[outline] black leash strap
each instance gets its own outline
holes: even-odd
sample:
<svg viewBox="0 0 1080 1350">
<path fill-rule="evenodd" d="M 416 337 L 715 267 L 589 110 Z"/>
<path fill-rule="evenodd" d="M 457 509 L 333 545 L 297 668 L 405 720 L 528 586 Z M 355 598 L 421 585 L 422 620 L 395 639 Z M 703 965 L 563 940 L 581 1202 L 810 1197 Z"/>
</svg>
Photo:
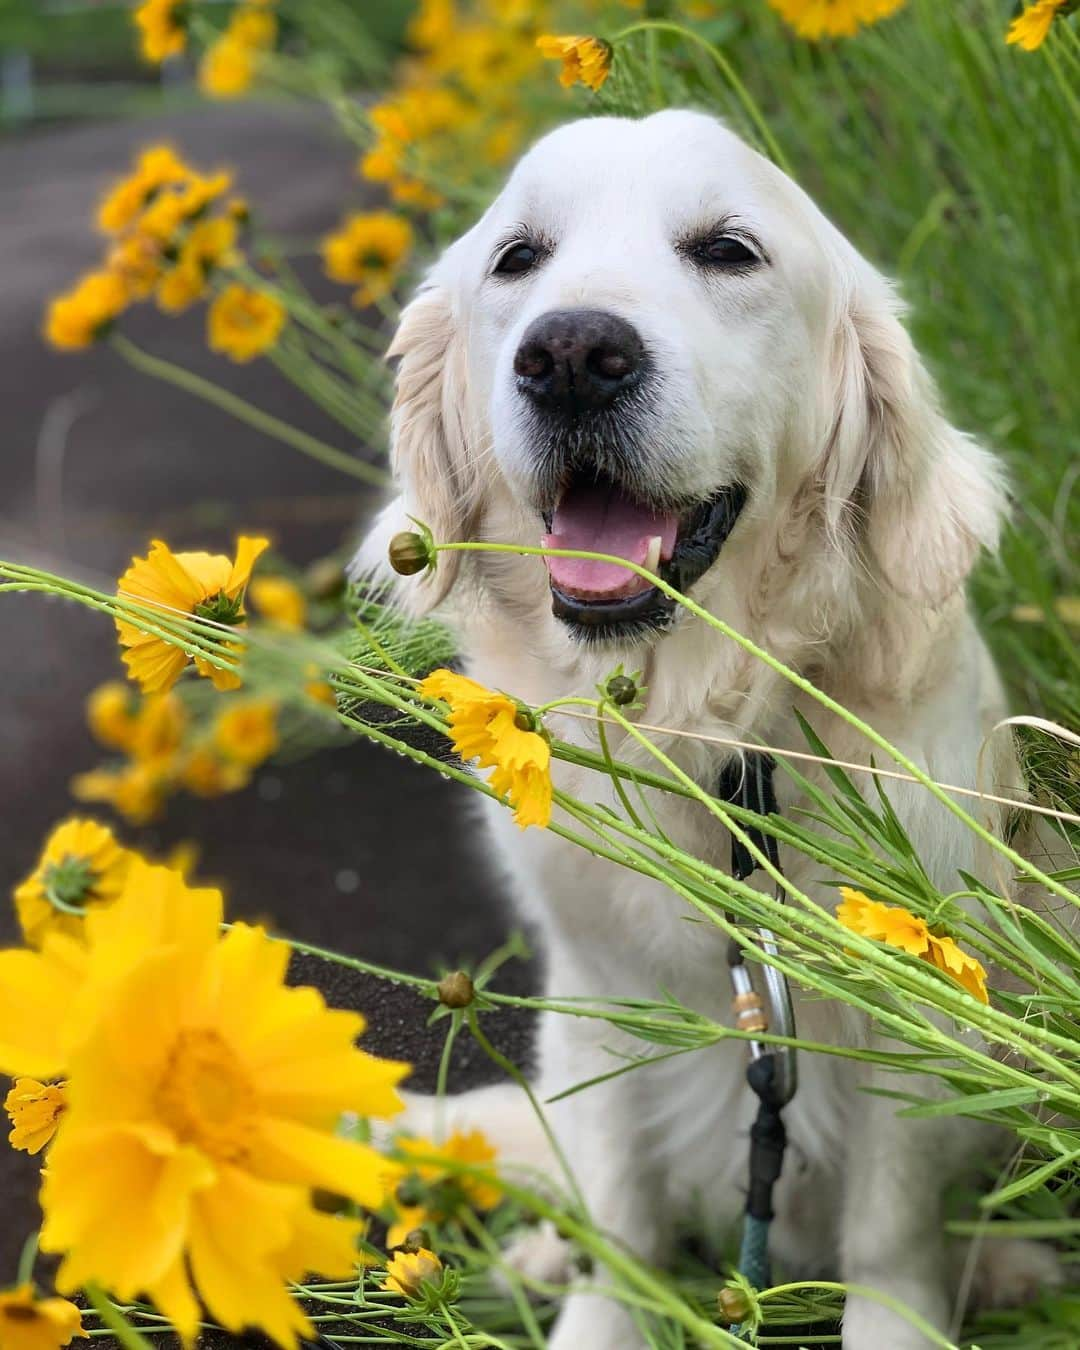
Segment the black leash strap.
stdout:
<svg viewBox="0 0 1080 1350">
<path fill-rule="evenodd" d="M 739 1269 L 755 1288 L 766 1288 L 772 1283 L 767 1249 L 769 1225 L 773 1217 L 773 1191 L 782 1171 L 787 1138 L 781 1111 L 794 1094 L 797 1081 L 794 1049 L 787 1047 L 772 1047 L 751 1039 L 747 1081 L 758 1100 L 758 1111 L 750 1133 L 749 1179 Z M 767 996 L 758 994 L 738 943 L 732 939 L 728 952 L 736 1025 L 749 1032 L 769 1030 L 793 1037 L 794 1021 L 786 979 L 780 971 L 768 966 L 761 967 Z M 723 766 L 718 793 L 721 798 L 761 816 L 779 814 L 773 779 L 775 764 L 771 757 L 759 751 Z M 759 865 L 746 843 L 731 834 L 731 875 L 739 881 L 747 880 Z M 747 824 L 742 830 L 754 847 L 780 872 L 777 840 L 756 826 Z M 773 935 L 762 928 L 758 934 L 765 951 L 776 951 Z"/>
</svg>

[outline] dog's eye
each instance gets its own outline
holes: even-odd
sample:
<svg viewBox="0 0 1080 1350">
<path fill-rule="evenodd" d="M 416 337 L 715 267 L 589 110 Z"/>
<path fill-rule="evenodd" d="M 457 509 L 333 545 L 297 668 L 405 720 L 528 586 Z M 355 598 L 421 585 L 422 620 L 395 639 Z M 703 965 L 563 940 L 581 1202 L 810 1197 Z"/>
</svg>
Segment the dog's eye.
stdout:
<svg viewBox="0 0 1080 1350">
<path fill-rule="evenodd" d="M 759 263 L 758 255 L 739 238 L 731 235 L 719 235 L 699 241 L 692 250 L 695 259 L 707 265 L 718 267 L 744 267 Z"/>
<path fill-rule="evenodd" d="M 540 250 L 533 245 L 525 242 L 517 242 L 504 251 L 495 264 L 493 272 L 500 275 L 517 275 L 530 270 L 541 258 Z"/>
</svg>

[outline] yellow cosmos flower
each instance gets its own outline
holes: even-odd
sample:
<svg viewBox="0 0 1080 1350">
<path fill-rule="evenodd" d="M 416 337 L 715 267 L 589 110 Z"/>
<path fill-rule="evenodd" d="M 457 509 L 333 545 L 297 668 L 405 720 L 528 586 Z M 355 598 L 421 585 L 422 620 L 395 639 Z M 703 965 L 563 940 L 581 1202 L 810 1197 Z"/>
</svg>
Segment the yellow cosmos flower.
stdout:
<svg viewBox="0 0 1080 1350">
<path fill-rule="evenodd" d="M 226 759 L 248 768 L 253 768 L 262 763 L 274 753 L 279 744 L 277 725 L 278 706 L 271 700 L 261 699 L 232 702 L 216 719 L 213 730 L 215 746 Z"/>
<path fill-rule="evenodd" d="M 157 290 L 157 299 L 160 307 L 167 312 L 181 312 L 206 293 L 209 277 L 214 269 L 234 262 L 236 258 L 234 248 L 237 232 L 237 222 L 227 217 L 198 220 L 187 233 L 181 246 L 175 263 L 160 281 Z"/>
<path fill-rule="evenodd" d="M 212 98 L 227 99 L 239 97 L 248 91 L 255 79 L 260 54 L 273 47 L 277 33 L 277 23 L 274 15 L 261 8 L 247 7 L 236 12 L 222 36 L 211 45 L 204 56 L 199 69 L 199 86 L 203 93 Z"/>
<path fill-rule="evenodd" d="M 419 9 L 409 22 L 406 34 L 411 45 L 420 50 L 429 50 L 437 48 L 452 40 L 457 30 L 458 18 L 453 0 L 422 0 Z"/>
<path fill-rule="evenodd" d="M 118 596 L 163 609 L 165 618 L 172 614 L 196 615 L 230 626 L 241 626 L 244 620 L 243 597 L 254 565 L 269 540 L 240 536 L 235 560 L 202 552 L 173 553 L 163 541 L 153 541 L 148 557 L 135 559 L 119 581 Z M 130 677 L 138 682 L 145 694 L 170 690 L 190 660 L 185 652 L 162 639 L 142 632 L 126 620 L 116 619 L 117 631 Z M 241 681 L 236 674 L 219 669 L 200 657 L 194 658 L 197 672 L 210 678 L 219 690 L 238 688 Z"/>
<path fill-rule="evenodd" d="M 87 723 L 94 737 L 102 744 L 113 749 L 126 751 L 132 746 L 137 721 L 134 696 L 129 685 L 118 680 L 106 682 L 93 690 L 86 702 Z"/>
<path fill-rule="evenodd" d="M 1036 0 L 1036 3 L 1027 5 L 1021 14 L 1012 22 L 1007 35 L 1007 43 L 1019 45 L 1023 51 L 1033 51 L 1039 48 L 1047 38 L 1054 19 L 1065 7 L 1069 0 Z"/>
<path fill-rule="evenodd" d="M 131 297 L 135 299 L 146 298 L 160 278 L 163 261 L 163 252 L 157 241 L 139 234 L 132 234 L 118 241 L 111 248 L 106 258 L 106 269 L 124 283 Z"/>
<path fill-rule="evenodd" d="M 286 578 L 278 576 L 254 578 L 248 589 L 249 598 L 261 616 L 280 627 L 293 631 L 303 629 L 307 618 L 307 601 L 301 589 Z"/>
<path fill-rule="evenodd" d="M 824 37 L 840 37 L 853 36 L 860 27 L 873 24 L 897 11 L 906 0 L 768 0 L 771 5 L 800 36 L 816 41 Z"/>
<path fill-rule="evenodd" d="M 127 306 L 132 295 L 123 277 L 113 271 L 104 270 L 85 274 L 72 290 L 52 299 L 45 318 L 44 335 L 51 345 L 62 350 L 84 349 L 104 335 L 113 322 Z"/>
<path fill-rule="evenodd" d="M 462 1163 L 476 1167 L 488 1167 L 496 1158 L 496 1150 L 479 1129 L 466 1133 L 455 1130 L 441 1147 L 425 1137 L 395 1139 L 396 1150 L 404 1156 L 404 1162 L 389 1175 L 393 1179 L 396 1215 L 387 1233 L 387 1247 L 398 1247 L 413 1230 L 444 1221 L 462 1202 L 480 1210 L 493 1209 L 503 1196 L 492 1169 L 490 1179 L 455 1171 L 454 1163 Z"/>
<path fill-rule="evenodd" d="M 614 51 L 610 44 L 601 39 L 589 36 L 570 35 L 562 36 L 546 35 L 537 39 L 536 46 L 544 57 L 561 61 L 560 83 L 567 88 L 578 82 L 595 91 L 599 90 L 610 73 Z"/>
<path fill-rule="evenodd" d="M 81 916 L 68 912 L 65 907 L 81 908 L 112 903 L 122 890 L 131 862 L 137 855 L 121 846 L 109 828 L 92 820 L 73 818 L 56 827 L 48 838 L 34 870 L 14 890 L 14 900 L 18 918 L 26 943 L 39 948 L 48 934 L 59 932 L 78 939 L 82 936 L 84 921 Z"/>
<path fill-rule="evenodd" d="M 180 158 L 172 147 L 166 144 L 157 144 L 145 148 L 138 156 L 132 173 L 114 184 L 99 204 L 97 215 L 98 229 L 109 234 L 120 233 L 131 226 L 156 192 L 164 187 L 183 184 L 195 176 L 187 164 Z"/>
<path fill-rule="evenodd" d="M 518 725 L 523 715 L 516 701 L 446 669 L 436 670 L 418 685 L 422 697 L 443 700 L 450 705 L 450 738 L 464 760 L 477 759 L 480 768 L 494 768 L 490 781 L 498 796 L 506 798 L 515 809 L 515 822 L 522 827 L 547 825 L 550 819 L 552 792 L 549 743 L 540 733 Z"/>
<path fill-rule="evenodd" d="M 162 247 L 176 247 L 181 231 L 203 216 L 232 185 L 232 175 L 226 170 L 211 175 L 191 174 L 185 182 L 154 194 L 135 222 L 135 228 L 139 233 L 159 242 Z"/>
<path fill-rule="evenodd" d="M 184 17 L 188 0 L 144 0 L 134 11 L 133 20 L 139 31 L 142 55 L 147 61 L 158 64 L 182 52 L 186 42 L 186 28 Z"/>
<path fill-rule="evenodd" d="M 245 766 L 223 759 L 212 747 L 198 746 L 191 750 L 182 760 L 179 771 L 178 781 L 181 786 L 199 798 L 212 799 L 243 789 L 250 781 L 250 775 Z"/>
<path fill-rule="evenodd" d="M 322 242 L 322 255 L 326 273 L 333 280 L 348 284 L 359 284 L 352 301 L 360 308 L 376 302 L 390 291 L 405 259 L 413 246 L 413 230 L 408 220 L 387 211 L 351 215 L 340 230 L 329 236 Z"/>
<path fill-rule="evenodd" d="M 962 950 L 952 938 L 931 934 L 931 946 L 927 957 L 935 967 L 953 977 L 975 998 L 983 1004 L 989 1004 L 986 970 L 976 958 Z"/>
<path fill-rule="evenodd" d="M 398 1251 L 388 1263 L 385 1287 L 408 1298 L 420 1297 L 424 1282 L 437 1282 L 443 1270 L 442 1263 L 436 1254 L 423 1247 L 414 1252 Z"/>
<path fill-rule="evenodd" d="M 359 1014 L 328 1010 L 318 991 L 284 984 L 290 949 L 242 923 L 221 934 L 222 900 L 218 890 L 189 888 L 175 871 L 138 862 L 115 906 L 88 915 L 85 949 L 53 936 L 41 952 L 0 952 L 0 1069 L 27 1074 L 45 1063 L 67 1073 L 69 1104 L 50 1152 L 44 1183 L 42 1250 L 63 1256 L 56 1283 L 64 1291 L 95 1281 L 124 1301 L 146 1292 L 186 1339 L 194 1338 L 201 1317 L 196 1292 L 216 1320 L 232 1331 L 258 1326 L 286 1347 L 315 1332 L 284 1286 L 307 1271 L 343 1279 L 354 1271 L 359 1224 L 317 1211 L 311 1191 L 322 1187 L 370 1209 L 383 1204 L 385 1159 L 372 1148 L 334 1133 L 343 1111 L 387 1118 L 402 1108 L 396 1087 L 408 1066 L 375 1059 L 353 1045 L 365 1026 Z"/>
<path fill-rule="evenodd" d="M 56 1298 L 37 1299 L 32 1284 L 26 1283 L 16 1288 L 0 1292 L 0 1349 L 5 1350 L 58 1350 L 76 1336 L 87 1337 L 88 1333 L 82 1329 L 80 1310 L 67 1300 Z"/>
<path fill-rule="evenodd" d="M 977 959 L 961 949 L 951 937 L 936 935 L 922 919 L 900 906 L 888 906 L 872 900 L 861 892 L 849 887 L 841 887 L 842 903 L 837 907 L 836 917 L 842 925 L 861 936 L 884 942 L 901 950 L 925 960 L 953 978 L 982 1003 L 989 1003 L 985 969 Z"/>
<path fill-rule="evenodd" d="M 77 775 L 71 780 L 70 789 L 77 801 L 110 805 L 132 825 L 143 825 L 156 818 L 160 813 L 171 786 L 171 769 L 166 766 L 135 763 L 116 769 L 96 769 Z"/>
<path fill-rule="evenodd" d="M 230 284 L 215 298 L 208 311 L 208 343 L 212 350 L 225 354 L 237 363 L 246 363 L 273 347 L 284 328 L 287 316 L 284 306 L 274 297 L 264 292 L 249 289 L 238 284 Z"/>
<path fill-rule="evenodd" d="M 4 1108 L 10 1119 L 12 1127 L 8 1137 L 13 1148 L 35 1155 L 49 1143 L 55 1134 L 67 1103 L 64 1083 L 43 1084 L 32 1078 L 19 1077 L 5 1098 Z M 0 1337 L 0 1345 L 5 1344 Z"/>
</svg>

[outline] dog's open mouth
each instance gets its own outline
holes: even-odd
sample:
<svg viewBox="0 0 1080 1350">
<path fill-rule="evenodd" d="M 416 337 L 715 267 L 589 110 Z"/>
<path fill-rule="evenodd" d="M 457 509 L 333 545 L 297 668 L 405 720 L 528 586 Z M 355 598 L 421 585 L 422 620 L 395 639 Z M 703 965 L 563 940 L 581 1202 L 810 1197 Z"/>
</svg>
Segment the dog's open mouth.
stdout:
<svg viewBox="0 0 1080 1350">
<path fill-rule="evenodd" d="M 552 514 L 544 519 L 549 531 L 542 539 L 542 547 L 606 553 L 640 565 L 683 593 L 712 566 L 746 502 L 746 489 L 736 483 L 682 512 L 644 503 L 610 480 L 577 477 L 564 488 Z M 676 603 L 640 575 L 618 564 L 587 559 L 547 557 L 555 616 L 595 637 L 625 635 L 627 629 L 659 627 L 668 620 Z"/>
</svg>

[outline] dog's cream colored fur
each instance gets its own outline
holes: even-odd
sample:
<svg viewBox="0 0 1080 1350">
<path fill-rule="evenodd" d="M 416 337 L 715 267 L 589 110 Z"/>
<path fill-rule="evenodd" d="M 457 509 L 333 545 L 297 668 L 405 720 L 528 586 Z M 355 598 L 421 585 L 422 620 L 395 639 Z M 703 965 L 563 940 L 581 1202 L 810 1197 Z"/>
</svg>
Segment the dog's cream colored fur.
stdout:
<svg viewBox="0 0 1080 1350">
<path fill-rule="evenodd" d="M 712 119 L 670 111 L 639 122 L 600 118 L 560 128 L 528 153 L 484 219 L 445 253 L 405 313 L 392 351 L 400 360 L 392 446 L 401 495 L 381 514 L 358 559 L 362 571 L 379 572 L 389 537 L 416 516 L 440 537 L 538 543 L 541 533 L 526 417 L 511 371 L 512 356 L 529 321 L 556 308 L 610 309 L 636 326 L 655 358 L 661 394 L 645 436 L 647 470 L 658 487 L 701 498 L 739 477 L 750 502 L 694 598 L 865 718 L 941 781 L 973 786 L 980 745 L 1005 708 L 998 679 L 967 609 L 962 585 L 981 547 L 994 547 L 1005 499 L 995 460 L 943 417 L 888 285 L 789 179 Z M 774 1256 L 793 1275 L 835 1274 L 899 1298 L 943 1331 L 954 1314 L 940 1225 L 942 1189 L 980 1151 L 980 1127 L 969 1122 L 897 1120 L 896 1102 L 858 1089 L 898 1086 L 887 1074 L 824 1055 L 802 1057 L 800 1091 L 787 1112 L 791 1146 L 778 1198 Z M 867 744 L 717 633 L 682 615 L 664 636 L 624 649 L 579 645 L 553 616 L 544 565 L 536 556 L 442 554 L 434 577 L 399 584 L 400 601 L 420 613 L 443 601 L 473 676 L 536 703 L 593 688 L 619 661 L 644 669 L 650 723 L 798 748 L 797 707 L 841 759 L 868 762 Z M 558 1103 L 551 1117 L 596 1222 L 649 1262 L 665 1260 L 677 1221 L 694 1214 L 713 1230 L 738 1222 L 751 1111 L 740 1047 L 732 1043 L 623 1076 Z M 663 988 L 715 1019 L 729 1018 L 723 939 L 659 884 L 582 853 L 545 830 L 518 831 L 505 808 L 490 808 L 490 828 L 523 912 L 541 933 L 550 995 L 653 998 Z M 643 1047 L 601 1022 L 550 1015 L 540 1026 L 539 1091 L 542 1098 L 604 1073 Z M 955 890 L 959 868 L 994 877 L 971 835 L 921 789 L 890 783 L 888 793 L 937 885 Z M 586 1292 L 569 1296 L 550 1341 L 557 1350 L 632 1350 L 643 1341 L 630 1316 L 612 1299 Z M 763 242 L 768 264 L 744 276 L 707 279 L 673 246 L 685 231 L 734 217 Z M 927 1343 L 909 1324 L 866 1298 L 852 1297 L 844 1320 L 844 1350 L 913 1350 Z M 725 865 L 728 841 L 707 814 L 676 798 L 653 801 L 661 825 L 683 848 Z M 849 1009 L 796 996 L 799 1033 L 811 1040 L 873 1045 L 875 1029 Z M 520 222 L 553 242 L 544 266 L 510 281 L 490 276 L 492 250 Z M 470 1114 L 514 1153 L 529 1152 L 527 1117 L 497 1088 L 472 1101 Z M 665 749 L 705 786 L 717 783 L 719 751 L 674 737 Z M 790 853 L 782 861 L 792 880 L 825 904 L 836 900 L 816 865 Z M 544 1230 L 517 1246 L 516 1259 L 552 1274 L 559 1246 Z M 591 800 L 611 795 L 602 779 L 557 762 L 557 785 Z M 1013 1285 L 1052 1275 L 1037 1252 L 1010 1250 Z M 990 776 L 998 790 L 1017 787 L 1016 766 L 1000 752 Z M 552 718 L 559 736 L 589 742 L 582 722 Z M 782 810 L 799 806 L 787 779 L 777 775 Z M 999 1248 L 993 1282 L 1008 1295 Z"/>
</svg>

